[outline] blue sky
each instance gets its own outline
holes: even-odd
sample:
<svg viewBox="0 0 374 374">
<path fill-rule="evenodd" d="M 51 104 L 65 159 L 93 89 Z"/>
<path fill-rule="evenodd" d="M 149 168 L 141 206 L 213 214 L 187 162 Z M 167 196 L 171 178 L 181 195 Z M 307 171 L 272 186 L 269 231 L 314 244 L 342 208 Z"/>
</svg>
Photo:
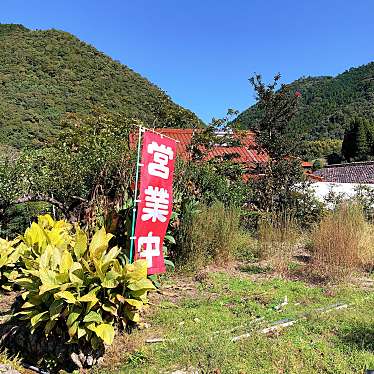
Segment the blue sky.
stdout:
<svg viewBox="0 0 374 374">
<path fill-rule="evenodd" d="M 255 72 L 261 73 L 268 80 L 277 72 L 281 73 L 285 84 L 304 75 L 335 75 L 353 66 L 361 65 L 374 60 L 374 0 L 229 0 L 76 0 L 0 0 L 0 23 L 21 23 L 32 29 L 56 28 L 70 32 L 143 75 L 166 91 L 176 102 L 196 112 L 204 121 L 223 116 L 228 108 L 243 110 L 254 102 L 254 96 L 247 79 Z"/>
</svg>

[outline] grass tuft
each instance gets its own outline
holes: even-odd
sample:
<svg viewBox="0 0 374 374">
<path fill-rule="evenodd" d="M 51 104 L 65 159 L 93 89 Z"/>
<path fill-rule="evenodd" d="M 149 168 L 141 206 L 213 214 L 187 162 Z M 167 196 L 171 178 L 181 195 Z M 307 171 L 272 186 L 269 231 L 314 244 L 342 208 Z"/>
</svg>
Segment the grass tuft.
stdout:
<svg viewBox="0 0 374 374">
<path fill-rule="evenodd" d="M 364 267 L 369 267 L 373 266 L 374 260 L 374 241 L 373 226 L 368 223 L 365 219 L 362 208 L 356 204 L 343 204 L 333 211 L 326 215 L 312 233 L 313 271 L 324 277 L 336 280 L 345 278 L 350 275 L 355 271 L 360 270 Z"/>
<path fill-rule="evenodd" d="M 283 273 L 288 271 L 288 265 L 291 261 L 295 250 L 295 247 L 300 240 L 301 234 L 293 214 L 288 211 L 270 213 L 260 220 L 258 230 L 258 255 L 261 260 L 269 260 L 273 268 L 279 272 Z"/>
<path fill-rule="evenodd" d="M 20 372 L 21 373 L 25 373 L 25 370 L 22 365 L 21 359 L 17 356 L 9 356 L 6 350 L 0 352 L 0 365 L 7 365 L 11 367 L 11 368 Z"/>
<path fill-rule="evenodd" d="M 211 206 L 200 205 L 197 210 L 189 214 L 185 214 L 180 229 L 180 244 L 181 248 L 179 257 L 179 261 L 185 268 L 190 269 L 197 270 L 211 263 L 222 265 L 234 259 L 239 252 L 247 253 L 253 241 L 250 235 L 240 228 L 240 209 L 233 207 L 226 207 L 221 203 L 216 203 Z"/>
</svg>

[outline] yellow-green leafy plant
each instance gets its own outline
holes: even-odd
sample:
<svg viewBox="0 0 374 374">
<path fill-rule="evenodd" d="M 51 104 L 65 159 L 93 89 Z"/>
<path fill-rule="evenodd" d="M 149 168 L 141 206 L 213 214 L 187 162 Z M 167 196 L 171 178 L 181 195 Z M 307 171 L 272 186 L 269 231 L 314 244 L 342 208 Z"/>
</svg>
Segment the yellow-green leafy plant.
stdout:
<svg viewBox="0 0 374 374">
<path fill-rule="evenodd" d="M 27 321 L 32 333 L 43 330 L 46 336 L 55 333 L 61 335 L 61 330 L 67 336 L 70 343 L 85 341 L 89 342 L 93 348 L 99 347 L 102 343 L 109 344 L 113 342 L 116 327 L 121 329 L 131 322 L 136 323 L 141 319 L 139 313 L 147 300 L 147 293 L 155 287 L 147 277 L 147 261 L 141 260 L 131 264 L 122 265 L 119 259 L 120 249 L 116 246 L 111 248 L 109 243 L 113 235 L 106 232 L 104 228 L 97 231 L 90 240 L 85 232 L 80 229 L 78 225 L 72 225 L 64 221 L 55 221 L 48 215 L 38 217 L 38 223 L 33 223 L 15 245 L 15 249 L 23 252 L 23 276 L 16 279 L 16 283 L 25 290 L 22 294 L 24 303 L 14 318 Z"/>
<path fill-rule="evenodd" d="M 8 291 L 11 290 L 11 282 L 16 280 L 19 275 L 18 264 L 22 251 L 22 247 L 20 246 L 15 249 L 12 247 L 19 242 L 19 240 L 9 241 L 0 238 L 0 287 L 3 289 Z"/>
</svg>

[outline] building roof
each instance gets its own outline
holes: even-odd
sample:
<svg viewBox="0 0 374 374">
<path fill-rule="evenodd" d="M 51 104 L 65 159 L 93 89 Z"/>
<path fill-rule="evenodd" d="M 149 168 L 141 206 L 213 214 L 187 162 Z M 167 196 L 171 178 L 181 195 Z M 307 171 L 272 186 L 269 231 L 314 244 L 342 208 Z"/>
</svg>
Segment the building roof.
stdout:
<svg viewBox="0 0 374 374">
<path fill-rule="evenodd" d="M 322 176 L 318 175 L 317 175 L 310 170 L 305 170 L 304 173 L 308 179 L 309 180 L 313 182 L 324 182 L 324 178 Z"/>
<path fill-rule="evenodd" d="M 241 130 L 240 132 L 234 133 L 233 137 L 237 137 L 240 141 L 240 146 L 226 146 L 218 145 L 208 150 L 203 160 L 210 160 L 217 157 L 232 156 L 232 161 L 239 163 L 252 163 L 257 164 L 266 162 L 267 156 L 264 154 L 259 153 L 255 150 L 254 133 L 248 130 Z M 177 153 L 181 158 L 188 159 L 190 156 L 189 149 L 194 132 L 202 130 L 196 129 L 185 129 L 163 128 L 159 128 L 154 130 L 162 134 L 170 137 L 178 141 L 177 146 Z"/>
<path fill-rule="evenodd" d="M 324 182 L 347 183 L 374 184 L 374 161 L 369 161 L 367 162 L 358 162 L 342 164 L 329 165 L 315 172 L 315 175 L 322 177 Z"/>
<path fill-rule="evenodd" d="M 268 159 L 265 153 L 256 152 L 255 135 L 251 130 L 239 130 L 232 135 L 240 140 L 240 146 L 229 146 L 217 145 L 208 150 L 203 158 L 205 161 L 220 157 L 229 156 L 230 160 L 240 164 L 245 164 L 247 170 L 255 169 L 257 165 L 265 163 Z M 177 155 L 187 161 L 191 156 L 189 150 L 193 135 L 197 131 L 203 131 L 200 129 L 186 129 L 164 128 L 158 128 L 153 131 L 177 140 Z M 311 169 L 312 163 L 303 161 L 302 166 L 306 171 L 307 177 L 314 180 L 320 181 L 322 178 L 315 176 L 307 169 Z M 258 179 L 259 175 L 246 173 L 242 176 L 244 180 L 253 179 Z M 129 141 L 135 144 L 137 136 L 135 132 Z"/>
<path fill-rule="evenodd" d="M 305 168 L 312 168 L 313 164 L 310 162 L 306 161 L 302 161 L 302 166 Z"/>
</svg>

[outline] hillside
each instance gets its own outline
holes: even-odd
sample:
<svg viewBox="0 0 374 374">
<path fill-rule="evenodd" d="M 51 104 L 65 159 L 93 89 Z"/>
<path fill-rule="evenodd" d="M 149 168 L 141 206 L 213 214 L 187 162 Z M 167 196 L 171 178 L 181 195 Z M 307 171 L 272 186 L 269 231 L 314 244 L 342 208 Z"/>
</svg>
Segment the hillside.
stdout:
<svg viewBox="0 0 374 374">
<path fill-rule="evenodd" d="M 40 146 L 53 137 L 59 130 L 59 126 L 64 115 L 69 112 L 86 114 L 94 107 L 103 106 L 107 111 L 141 119 L 147 125 L 152 125 L 156 119 L 155 126 L 160 127 L 191 127 L 201 125 L 201 121 L 191 112 L 175 104 L 164 92 L 134 71 L 107 56 L 68 33 L 56 30 L 32 31 L 20 25 L 0 25 L 0 145 L 21 148 L 28 145 Z"/>
<path fill-rule="evenodd" d="M 327 138 L 342 139 L 345 130 L 349 124 L 351 118 L 357 116 L 362 116 L 368 118 L 374 117 L 374 62 L 365 65 L 351 69 L 335 77 L 321 76 L 323 77 L 312 77 L 302 78 L 291 83 L 291 92 L 301 91 L 302 96 L 299 111 L 294 121 L 295 126 L 303 128 L 310 140 Z M 248 109 L 239 115 L 238 120 L 242 123 L 243 127 L 250 128 L 259 114 L 255 105 Z"/>
</svg>

